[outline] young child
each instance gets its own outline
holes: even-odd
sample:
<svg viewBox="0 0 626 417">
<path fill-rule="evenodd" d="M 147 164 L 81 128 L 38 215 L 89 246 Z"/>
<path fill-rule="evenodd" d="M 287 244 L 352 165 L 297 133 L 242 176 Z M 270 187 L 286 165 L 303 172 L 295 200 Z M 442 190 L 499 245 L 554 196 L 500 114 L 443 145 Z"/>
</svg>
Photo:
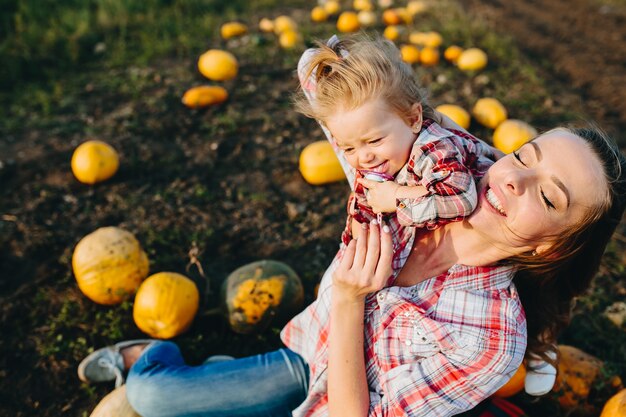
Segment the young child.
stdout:
<svg viewBox="0 0 626 417">
<path fill-rule="evenodd" d="M 404 264 L 418 228 L 434 229 L 448 222 L 461 220 L 473 211 L 478 200 L 473 175 L 481 174 L 491 165 L 495 157 L 493 149 L 464 131 L 444 129 L 438 122 L 441 118 L 425 100 L 425 94 L 415 78 L 412 69 L 402 61 L 398 49 L 390 41 L 352 38 L 340 41 L 335 35 L 327 44 L 305 52 L 298 66 L 298 73 L 304 95 L 296 99 L 296 108 L 302 113 L 319 121 L 326 132 L 331 144 L 341 150 L 349 166 L 344 166 L 354 192 L 348 203 L 348 217 L 341 241 L 347 245 L 351 239 L 356 237 L 361 224 L 383 219 L 391 229 L 394 243 L 393 274 L 389 279 L 390 284 Z"/>
<path fill-rule="evenodd" d="M 400 53 L 393 43 L 382 39 L 352 38 L 341 41 L 334 35 L 326 44 L 305 52 L 298 65 L 298 72 L 303 94 L 295 102 L 298 111 L 319 121 L 331 144 L 342 151 L 345 160 L 340 159 L 353 191 L 348 203 L 348 216 L 342 238 L 340 253 L 351 240 L 357 237 L 361 224 L 384 220 L 391 230 L 394 244 L 393 272 L 386 284 L 391 285 L 407 258 L 417 231 L 421 228 L 433 230 L 449 222 L 462 220 L 476 208 L 477 198 L 474 176 L 483 174 L 499 155 L 497 151 L 463 130 L 447 129 L 441 126 L 442 117 L 429 104 L 410 67 L 401 60 Z M 529 369 L 526 385 L 527 393 L 543 396 L 553 384 L 556 371 L 552 365 L 534 359 L 532 365 L 539 373 Z"/>
</svg>

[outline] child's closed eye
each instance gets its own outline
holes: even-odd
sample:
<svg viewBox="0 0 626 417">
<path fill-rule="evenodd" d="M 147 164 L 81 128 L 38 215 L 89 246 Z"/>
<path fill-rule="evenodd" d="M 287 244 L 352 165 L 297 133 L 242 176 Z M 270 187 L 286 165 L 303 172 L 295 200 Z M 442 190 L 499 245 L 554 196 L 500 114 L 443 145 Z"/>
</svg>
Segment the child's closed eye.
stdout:
<svg viewBox="0 0 626 417">
<path fill-rule="evenodd" d="M 373 139 L 368 142 L 370 144 L 376 144 L 381 142 L 384 138 L 382 137 L 374 139 Z"/>
</svg>

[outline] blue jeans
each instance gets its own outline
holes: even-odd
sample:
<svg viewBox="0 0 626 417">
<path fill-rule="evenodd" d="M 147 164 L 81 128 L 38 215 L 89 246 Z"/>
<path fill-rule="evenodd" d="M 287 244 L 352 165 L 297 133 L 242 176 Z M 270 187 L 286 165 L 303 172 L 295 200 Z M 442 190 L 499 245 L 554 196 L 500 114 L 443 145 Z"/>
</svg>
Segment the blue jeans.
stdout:
<svg viewBox="0 0 626 417">
<path fill-rule="evenodd" d="M 134 409 L 143 417 L 197 417 L 201 416 L 214 417 L 248 417 L 263 416 L 274 417 L 291 416 L 291 411 L 305 400 L 308 389 L 309 371 L 308 366 L 302 357 L 288 349 L 281 349 L 269 353 L 228 361 L 207 363 L 197 366 L 190 366 L 185 364 L 178 346 L 171 342 L 155 342 L 146 348 L 138 360 L 131 368 L 126 382 L 127 398 Z"/>
</svg>

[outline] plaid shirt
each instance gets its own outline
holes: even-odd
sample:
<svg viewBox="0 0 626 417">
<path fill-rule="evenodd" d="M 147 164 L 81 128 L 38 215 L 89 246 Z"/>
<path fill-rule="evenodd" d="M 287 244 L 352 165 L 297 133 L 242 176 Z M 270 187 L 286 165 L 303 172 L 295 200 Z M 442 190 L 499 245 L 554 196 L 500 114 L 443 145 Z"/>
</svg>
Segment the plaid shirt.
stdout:
<svg viewBox="0 0 626 417">
<path fill-rule="evenodd" d="M 370 416 L 448 416 L 470 409 L 506 383 L 522 361 L 526 346 L 526 323 L 522 307 L 512 282 L 514 271 L 511 267 L 474 267 L 455 265 L 445 273 L 410 287 L 392 287 L 393 280 L 409 254 L 415 235 L 415 228 L 401 226 L 395 215 L 388 220 L 395 237 L 403 231 L 410 231 L 394 259 L 394 274 L 390 277 L 389 286 L 366 298 L 365 310 L 364 349 L 366 372 L 370 394 Z M 308 362 L 310 369 L 309 391 L 306 400 L 293 412 L 294 416 L 324 416 L 328 414 L 327 380 L 329 323 L 332 274 L 338 265 L 345 248 L 344 243 L 322 279 L 317 300 L 287 324 L 280 334 L 285 345 L 302 356 Z M 306 64 L 315 50 L 309 49 L 301 58 L 298 69 L 302 86 L 309 99 L 314 99 L 314 80 L 303 79 Z M 346 161 L 327 130 L 322 126 L 337 154 L 352 187 L 358 174 Z M 491 163 L 480 160 L 471 165 L 478 170 L 472 174 L 479 178 Z M 471 143 L 482 143 L 470 135 L 466 136 Z"/>
</svg>

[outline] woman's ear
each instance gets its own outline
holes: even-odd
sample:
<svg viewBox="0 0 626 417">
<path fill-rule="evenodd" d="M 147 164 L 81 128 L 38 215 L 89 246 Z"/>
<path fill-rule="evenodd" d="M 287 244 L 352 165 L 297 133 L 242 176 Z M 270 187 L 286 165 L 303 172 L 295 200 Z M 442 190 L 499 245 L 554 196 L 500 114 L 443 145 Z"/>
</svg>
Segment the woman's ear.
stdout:
<svg viewBox="0 0 626 417">
<path fill-rule="evenodd" d="M 421 103 L 415 103 L 411 108 L 410 116 L 409 120 L 411 129 L 415 134 L 420 132 L 423 120 L 423 114 L 422 107 Z"/>
<path fill-rule="evenodd" d="M 536 249 L 533 252 L 540 256 L 542 256 L 547 252 L 553 247 L 553 243 L 543 243 L 539 245 L 538 245 Z"/>
</svg>

